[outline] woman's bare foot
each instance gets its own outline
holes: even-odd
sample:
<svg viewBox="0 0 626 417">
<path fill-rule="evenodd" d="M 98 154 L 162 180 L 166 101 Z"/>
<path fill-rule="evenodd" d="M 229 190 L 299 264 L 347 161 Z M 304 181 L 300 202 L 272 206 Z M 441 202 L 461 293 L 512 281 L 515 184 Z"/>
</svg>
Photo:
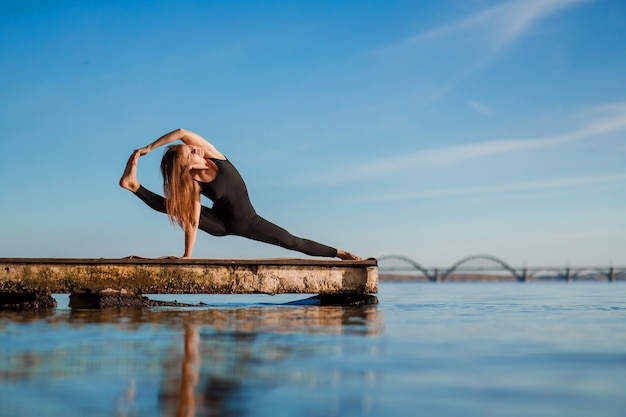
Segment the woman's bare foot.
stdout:
<svg viewBox="0 0 626 417">
<path fill-rule="evenodd" d="M 342 250 L 337 250 L 337 257 L 343 260 L 354 260 L 358 261 L 363 259 L 362 258 L 349 252 Z"/>
<path fill-rule="evenodd" d="M 137 169 L 137 161 L 139 157 L 139 152 L 135 151 L 130 157 L 127 163 L 122 177 L 119 182 L 120 186 L 132 192 L 136 192 L 139 188 L 140 185 L 137 179 L 136 173 Z"/>
</svg>

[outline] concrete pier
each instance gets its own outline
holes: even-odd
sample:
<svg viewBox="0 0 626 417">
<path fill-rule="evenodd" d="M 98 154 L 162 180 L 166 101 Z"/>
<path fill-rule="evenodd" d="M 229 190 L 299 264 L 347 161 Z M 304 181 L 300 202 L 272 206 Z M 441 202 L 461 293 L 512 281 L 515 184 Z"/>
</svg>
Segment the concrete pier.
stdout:
<svg viewBox="0 0 626 417">
<path fill-rule="evenodd" d="M 327 295 L 332 294 L 370 294 L 378 292 L 378 269 L 376 260 L 350 261 L 283 258 L 273 259 L 230 260 L 222 259 L 168 259 L 124 258 L 119 259 L 91 258 L 0 258 L 0 294 L 5 300 L 26 294 L 43 295 L 57 293 L 84 294 L 112 294 L 128 296 L 137 296 L 143 294 L 248 294 L 260 293 L 267 294 L 294 293 Z"/>
</svg>

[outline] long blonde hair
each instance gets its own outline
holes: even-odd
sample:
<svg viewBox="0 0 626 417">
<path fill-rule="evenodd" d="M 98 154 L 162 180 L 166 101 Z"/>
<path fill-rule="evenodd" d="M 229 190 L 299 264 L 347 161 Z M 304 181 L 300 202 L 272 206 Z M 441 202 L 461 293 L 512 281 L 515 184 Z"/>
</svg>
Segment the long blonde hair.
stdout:
<svg viewBox="0 0 626 417">
<path fill-rule="evenodd" d="M 189 168 L 189 164 L 184 155 L 182 148 L 186 145 L 170 145 L 163 156 L 160 167 L 163 178 L 164 192 L 166 200 L 166 210 L 171 222 L 179 225 L 182 229 L 187 230 L 196 226 L 197 219 L 194 216 L 194 211 L 195 203 L 198 198 L 199 186 L 193 179 Z"/>
</svg>

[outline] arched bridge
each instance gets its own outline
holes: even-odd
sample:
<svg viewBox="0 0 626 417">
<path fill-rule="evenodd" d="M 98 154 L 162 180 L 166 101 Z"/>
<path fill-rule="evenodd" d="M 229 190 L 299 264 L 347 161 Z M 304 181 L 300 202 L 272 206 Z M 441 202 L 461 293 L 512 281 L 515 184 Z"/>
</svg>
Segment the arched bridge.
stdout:
<svg viewBox="0 0 626 417">
<path fill-rule="evenodd" d="M 399 255 L 388 255 L 386 256 L 382 256 L 377 258 L 379 265 L 379 271 L 380 269 L 380 261 L 385 260 L 398 260 L 408 264 L 414 269 L 421 272 L 428 277 L 429 273 L 427 269 L 423 268 L 420 264 L 407 257 Z M 404 270 L 402 269 L 388 269 L 391 271 L 400 270 Z"/>
<path fill-rule="evenodd" d="M 447 268 L 427 268 L 410 258 L 402 255 L 386 255 L 378 257 L 380 273 L 409 272 L 419 272 L 428 280 L 437 282 L 452 279 L 452 277 L 458 275 L 479 274 L 485 276 L 500 277 L 504 272 L 504 276 L 510 276 L 514 279 L 522 282 L 530 280 L 562 280 L 566 281 L 579 280 L 604 279 L 609 281 L 626 280 L 626 267 L 577 267 L 573 268 L 567 267 L 554 267 L 514 268 L 501 259 L 491 255 L 479 254 L 463 258 Z"/>
<path fill-rule="evenodd" d="M 494 263 L 502 269 L 511 273 L 515 278 L 520 279 L 517 274 L 516 270 L 511 267 L 505 262 L 493 256 L 487 255 L 473 255 L 464 258 L 460 260 L 447 270 L 441 278 L 444 279 L 463 266 L 463 265 L 475 260 L 485 260 Z M 474 267 L 473 271 L 484 271 L 489 269 L 482 267 Z"/>
</svg>

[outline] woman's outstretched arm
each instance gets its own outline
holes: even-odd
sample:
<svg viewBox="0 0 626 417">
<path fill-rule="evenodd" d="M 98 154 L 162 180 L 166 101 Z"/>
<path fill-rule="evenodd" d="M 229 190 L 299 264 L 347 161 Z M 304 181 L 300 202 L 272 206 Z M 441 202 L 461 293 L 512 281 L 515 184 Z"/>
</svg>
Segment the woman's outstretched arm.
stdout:
<svg viewBox="0 0 626 417">
<path fill-rule="evenodd" d="M 143 156 L 152 150 L 161 146 L 166 145 L 174 141 L 179 140 L 188 145 L 197 147 L 202 149 L 207 156 L 223 159 L 224 157 L 213 145 L 201 136 L 193 132 L 180 128 L 179 128 L 160 137 L 152 143 L 143 148 L 138 149 L 140 155 Z"/>
</svg>

